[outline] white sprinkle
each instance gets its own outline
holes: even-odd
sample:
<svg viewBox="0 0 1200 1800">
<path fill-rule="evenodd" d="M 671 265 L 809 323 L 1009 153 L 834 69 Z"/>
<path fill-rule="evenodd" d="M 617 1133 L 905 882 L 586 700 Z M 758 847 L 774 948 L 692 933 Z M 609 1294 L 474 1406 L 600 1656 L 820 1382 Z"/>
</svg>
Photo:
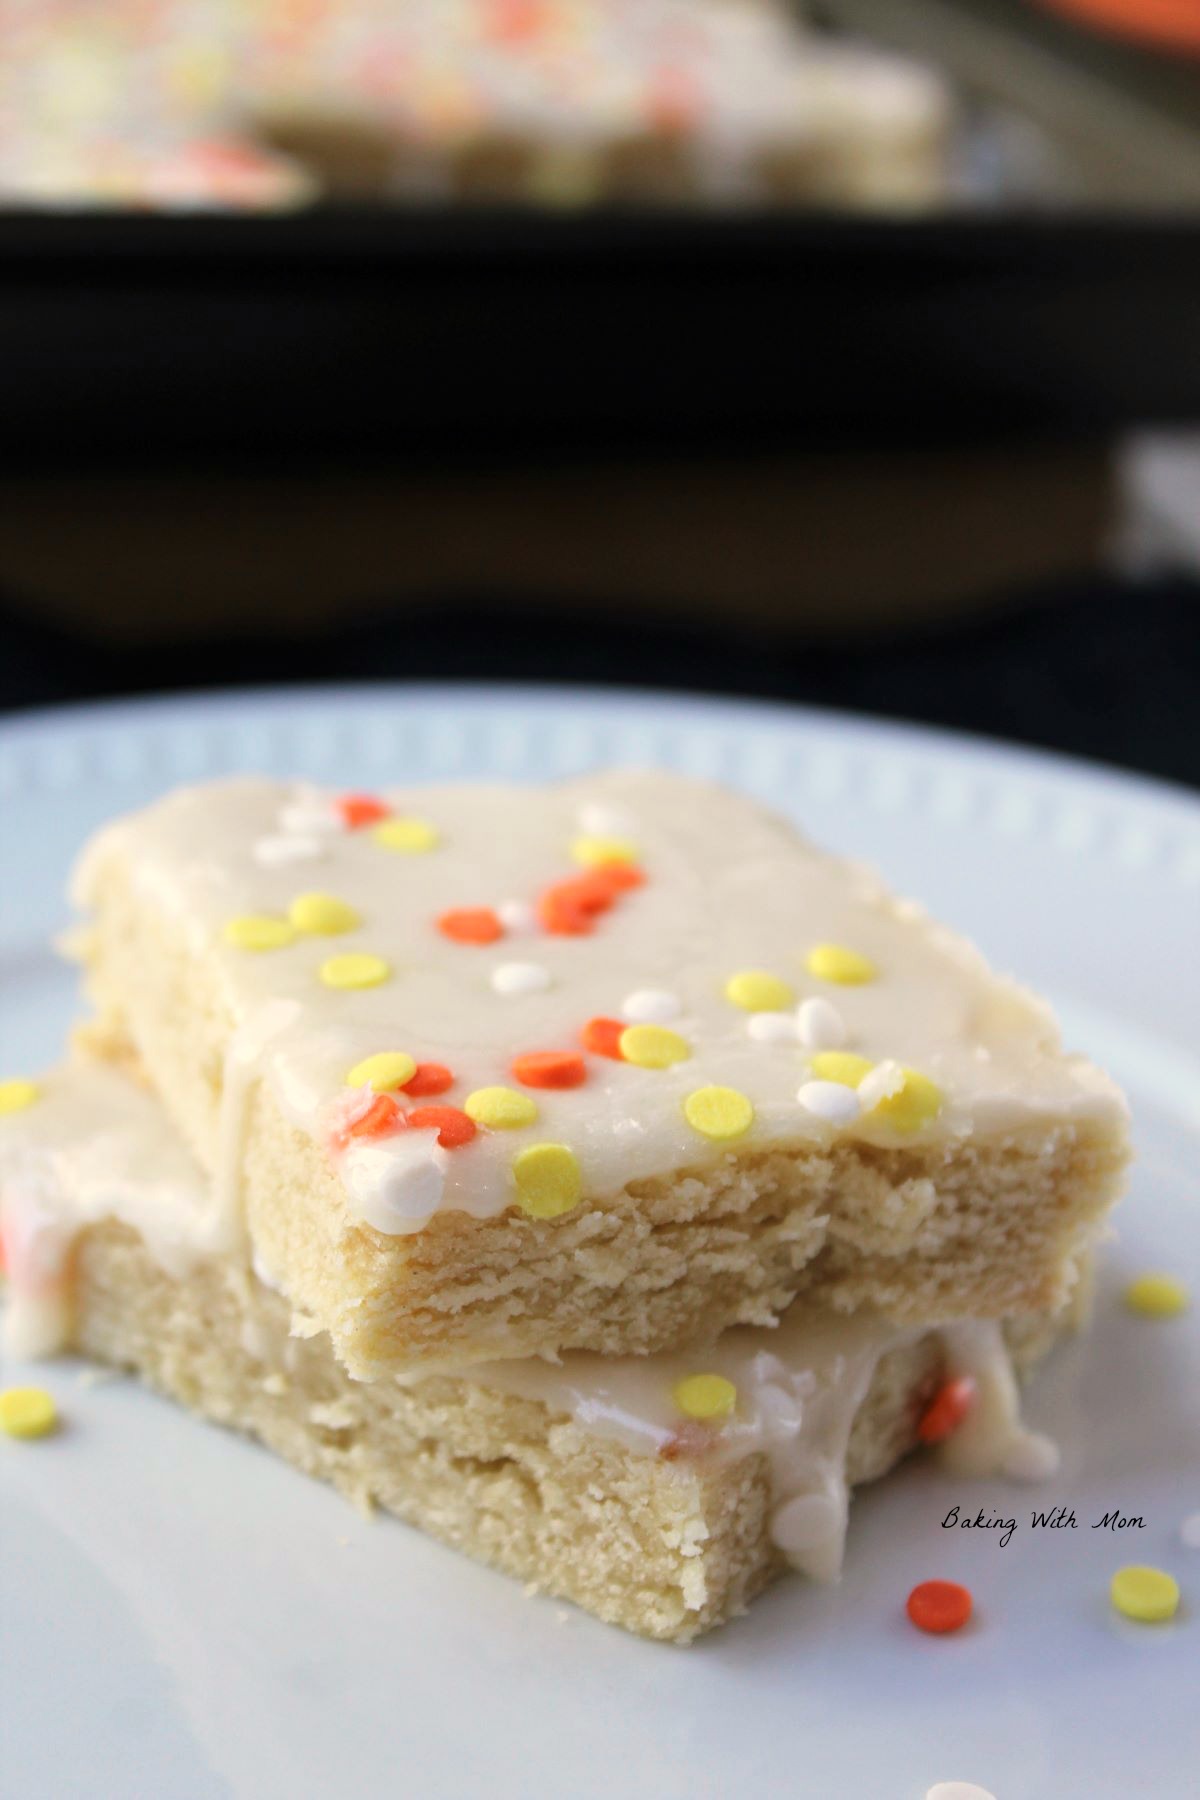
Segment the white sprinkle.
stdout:
<svg viewBox="0 0 1200 1800">
<path fill-rule="evenodd" d="M 794 1013 L 765 1011 L 751 1014 L 747 1021 L 746 1028 L 749 1036 L 757 1042 L 770 1043 L 787 1041 L 796 1042 L 798 1038 L 798 1026 Z"/>
<path fill-rule="evenodd" d="M 540 964 L 513 961 L 500 964 L 493 970 L 490 978 L 493 989 L 502 995 L 523 995 L 545 990 L 553 984 L 550 972 Z"/>
<path fill-rule="evenodd" d="M 1185 1518 L 1180 1528 L 1180 1539 L 1187 1548 L 1200 1550 L 1200 1510 Z"/>
<path fill-rule="evenodd" d="M 1003 1460 L 1002 1473 L 1011 1480 L 1034 1483 L 1048 1479 L 1058 1471 L 1061 1459 L 1058 1447 L 1051 1439 L 1041 1434 L 1022 1431 L 1015 1438 Z"/>
<path fill-rule="evenodd" d="M 520 899 L 512 899 L 501 902 L 496 909 L 497 916 L 508 931 L 514 933 L 531 931 L 536 923 L 534 910 L 528 903 Z"/>
<path fill-rule="evenodd" d="M 860 1104 L 857 1091 L 841 1083 L 817 1080 L 803 1084 L 797 1092 L 797 1100 L 804 1109 L 816 1116 L 835 1124 L 848 1123 L 859 1116 Z"/>
<path fill-rule="evenodd" d="M 622 1003 L 620 1010 L 621 1017 L 632 1023 L 667 1023 L 678 1018 L 683 1010 L 682 1003 L 677 995 L 667 990 L 650 988 L 632 991 Z"/>
<path fill-rule="evenodd" d="M 302 793 L 297 799 L 288 803 L 279 812 L 278 823 L 283 832 L 305 834 L 335 834 L 346 829 L 345 822 L 335 805 L 316 789 Z"/>
<path fill-rule="evenodd" d="M 899 1092 L 903 1087 L 904 1073 L 900 1064 L 893 1060 L 885 1060 L 874 1067 L 858 1085 L 857 1092 L 863 1111 L 870 1111 L 882 1101 Z"/>
<path fill-rule="evenodd" d="M 939 1782 L 927 1790 L 925 1800 L 995 1800 L 995 1796 L 988 1791 L 974 1783 L 958 1781 Z"/>
<path fill-rule="evenodd" d="M 622 808 L 602 803 L 587 803 L 579 809 L 577 820 L 580 831 L 591 836 L 610 837 L 622 837 L 634 832 L 634 821 L 629 812 Z"/>
<path fill-rule="evenodd" d="M 268 836 L 261 839 L 254 845 L 253 854 L 256 861 L 263 867 L 275 867 L 298 862 L 321 859 L 327 855 L 327 849 L 316 837 L 297 834 Z"/>
<path fill-rule="evenodd" d="M 421 1229 L 440 1206 L 449 1154 L 438 1145 L 434 1130 L 401 1130 L 384 1140 L 352 1143 L 341 1162 L 341 1176 L 358 1217 L 386 1235 L 405 1235 Z"/>
<path fill-rule="evenodd" d="M 801 1043 L 811 1050 L 836 1049 L 843 1045 L 846 1038 L 846 1029 L 841 1016 L 830 1002 L 822 997 L 810 997 L 800 1004 L 796 1017 L 798 1035 Z"/>
</svg>

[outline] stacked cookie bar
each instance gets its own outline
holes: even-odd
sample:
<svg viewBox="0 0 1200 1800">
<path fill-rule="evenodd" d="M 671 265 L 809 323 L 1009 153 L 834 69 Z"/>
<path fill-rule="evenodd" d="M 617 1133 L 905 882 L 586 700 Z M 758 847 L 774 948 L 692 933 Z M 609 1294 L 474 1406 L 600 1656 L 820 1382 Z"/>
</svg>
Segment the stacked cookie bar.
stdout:
<svg viewBox="0 0 1200 1800">
<path fill-rule="evenodd" d="M 961 1468 L 1034 1474 L 1052 1452 L 1020 1427 L 1015 1380 L 1078 1310 L 1081 1271 L 1126 1162 L 1125 1105 L 1105 1076 L 1062 1050 L 1047 1009 L 867 873 L 815 852 L 792 828 L 721 788 L 660 773 L 619 772 L 540 789 L 495 785 L 359 794 L 249 779 L 180 791 L 100 834 L 76 876 L 94 1017 L 67 1065 L 40 1081 L 12 1082 L 0 1133 L 10 1337 L 38 1350 L 64 1341 L 141 1374 L 202 1413 L 256 1433 L 295 1463 L 485 1559 L 636 1631 L 684 1641 L 728 1616 L 789 1562 L 826 1579 L 840 1566 L 849 1487 L 881 1474 L 920 1439 L 939 1439 Z"/>
</svg>

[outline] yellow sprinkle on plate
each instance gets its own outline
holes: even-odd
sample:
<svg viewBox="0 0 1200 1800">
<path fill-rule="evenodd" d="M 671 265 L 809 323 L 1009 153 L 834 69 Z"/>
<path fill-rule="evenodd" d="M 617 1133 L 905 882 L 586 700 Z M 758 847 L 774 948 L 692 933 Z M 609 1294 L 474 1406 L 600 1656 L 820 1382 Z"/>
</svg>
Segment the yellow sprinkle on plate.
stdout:
<svg viewBox="0 0 1200 1800">
<path fill-rule="evenodd" d="M 753 1104 L 745 1094 L 728 1087 L 712 1085 L 695 1090 L 684 1101 L 684 1113 L 690 1125 L 704 1136 L 714 1140 L 729 1140 L 742 1136 L 752 1124 L 755 1116 Z"/>
<path fill-rule="evenodd" d="M 625 1061 L 640 1067 L 661 1070 L 687 1059 L 691 1056 L 691 1046 L 680 1034 L 661 1026 L 649 1024 L 636 1024 L 627 1027 L 619 1036 L 618 1045 L 621 1056 Z"/>
<path fill-rule="evenodd" d="M 362 922 L 361 915 L 346 902 L 332 895 L 318 892 L 301 894 L 293 900 L 288 910 L 290 924 L 299 932 L 322 935 L 335 935 L 356 929 Z"/>
<path fill-rule="evenodd" d="M 382 1052 L 365 1058 L 348 1071 L 345 1084 L 355 1087 L 369 1085 L 377 1094 L 397 1089 L 410 1080 L 416 1069 L 415 1058 L 404 1052 Z"/>
<path fill-rule="evenodd" d="M 638 846 L 628 839 L 614 836 L 585 835 L 575 838 L 571 845 L 571 858 L 582 867 L 595 867 L 614 862 L 637 863 L 639 856 Z"/>
<path fill-rule="evenodd" d="M 732 1413 L 737 1397 L 736 1385 L 726 1378 L 715 1374 L 695 1374 L 678 1382 L 671 1393 L 678 1409 L 691 1419 L 707 1421 L 726 1418 Z"/>
<path fill-rule="evenodd" d="M 35 1387 L 17 1387 L 0 1391 L 0 1430 L 12 1437 L 23 1439 L 37 1439 L 51 1434 L 58 1427 L 59 1417 L 53 1397 L 43 1389 Z"/>
<path fill-rule="evenodd" d="M 383 821 L 374 828 L 371 835 L 374 842 L 384 848 L 398 853 L 419 854 L 431 851 L 440 843 L 440 837 L 436 828 L 426 820 L 414 817 L 394 817 Z"/>
<path fill-rule="evenodd" d="M 1169 1275 L 1153 1272 L 1140 1275 L 1126 1287 L 1124 1297 L 1126 1306 L 1132 1311 L 1144 1317 L 1164 1319 L 1176 1317 L 1188 1309 L 1190 1298 L 1188 1290 L 1184 1283 Z"/>
<path fill-rule="evenodd" d="M 0 1115 L 16 1113 L 34 1104 L 40 1096 L 40 1088 L 35 1082 L 24 1078 L 14 1078 L 0 1081 Z"/>
<path fill-rule="evenodd" d="M 725 996 L 731 1003 L 751 1012 L 766 1012 L 785 1011 L 795 1003 L 795 992 L 787 982 L 769 972 L 760 970 L 741 970 L 731 976 L 724 987 Z"/>
<path fill-rule="evenodd" d="M 837 1083 L 855 1089 L 874 1066 L 869 1059 L 850 1052 L 829 1050 L 817 1053 L 809 1060 L 813 1075 L 818 1079 Z"/>
<path fill-rule="evenodd" d="M 904 1068 L 902 1083 L 896 1092 L 880 1100 L 872 1110 L 872 1115 L 886 1119 L 895 1129 L 906 1134 L 913 1134 L 936 1118 L 943 1105 L 942 1091 L 930 1078 L 910 1068 Z"/>
<path fill-rule="evenodd" d="M 554 1143 L 538 1143 L 519 1151 L 512 1164 L 519 1206 L 530 1216 L 537 1219 L 551 1219 L 572 1210 L 579 1201 L 582 1191 L 582 1176 L 577 1159 L 568 1146 Z"/>
<path fill-rule="evenodd" d="M 490 1129 L 516 1129 L 532 1124 L 538 1116 L 537 1106 L 530 1097 L 516 1090 L 502 1086 L 492 1086 L 476 1090 L 467 1096 L 464 1102 L 464 1110 L 473 1121 Z"/>
<path fill-rule="evenodd" d="M 1180 1595 L 1178 1584 L 1171 1575 L 1152 1566 L 1128 1565 L 1121 1568 L 1113 1575 L 1110 1586 L 1111 1601 L 1116 1610 L 1126 1617 L 1142 1622 L 1153 1623 L 1165 1622 L 1174 1617 L 1178 1607 Z"/>
<path fill-rule="evenodd" d="M 876 966 L 868 957 L 846 946 L 823 942 L 813 947 L 806 960 L 807 971 L 819 980 L 839 985 L 860 985 L 875 980 L 878 972 Z"/>
<path fill-rule="evenodd" d="M 285 947 L 294 942 L 296 934 L 293 926 L 287 919 L 269 915 L 239 915 L 229 920 L 224 927 L 223 936 L 226 943 L 238 949 L 253 952 L 265 952 Z"/>
<path fill-rule="evenodd" d="M 347 953 L 327 959 L 320 967 L 319 976 L 323 984 L 334 989 L 359 989 L 377 986 L 388 980 L 392 973 L 390 965 L 381 957 L 366 953 Z"/>
</svg>

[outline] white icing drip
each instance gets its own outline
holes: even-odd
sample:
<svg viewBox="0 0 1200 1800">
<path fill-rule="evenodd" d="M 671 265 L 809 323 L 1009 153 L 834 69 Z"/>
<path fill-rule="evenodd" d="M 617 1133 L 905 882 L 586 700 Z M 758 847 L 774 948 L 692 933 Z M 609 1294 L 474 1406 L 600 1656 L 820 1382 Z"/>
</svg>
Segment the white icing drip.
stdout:
<svg viewBox="0 0 1200 1800">
<path fill-rule="evenodd" d="M 999 1321 L 977 1320 L 943 1326 L 941 1333 L 952 1375 L 972 1377 L 976 1388 L 975 1399 L 963 1422 L 941 1447 L 942 1460 L 952 1472 L 969 1477 L 1006 1472 L 1014 1479 L 1033 1481 L 1047 1478 L 1058 1468 L 1058 1449 L 1041 1435 L 1028 1432 L 1021 1422 L 1019 1390 Z"/>
<path fill-rule="evenodd" d="M 269 999 L 236 1028 L 227 1046 L 220 1102 L 217 1161 L 214 1178 L 214 1206 L 231 1238 L 243 1229 L 242 1185 L 244 1156 L 253 1088 L 262 1078 L 264 1058 L 272 1041 L 294 1024 L 300 1009 L 296 1001 Z"/>
</svg>

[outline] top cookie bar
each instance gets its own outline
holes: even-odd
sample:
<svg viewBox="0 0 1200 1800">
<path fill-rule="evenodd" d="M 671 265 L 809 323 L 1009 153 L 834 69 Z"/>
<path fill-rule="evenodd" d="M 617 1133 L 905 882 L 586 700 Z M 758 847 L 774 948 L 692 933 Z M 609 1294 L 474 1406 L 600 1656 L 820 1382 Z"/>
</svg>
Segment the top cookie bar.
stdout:
<svg viewBox="0 0 1200 1800">
<path fill-rule="evenodd" d="M 859 869 L 816 852 L 787 824 L 718 786 L 636 770 L 535 789 L 491 784 L 355 795 L 249 778 L 183 790 L 104 830 L 81 859 L 74 892 L 93 919 L 84 947 L 104 1048 L 136 1056 L 215 1182 L 218 1204 L 243 1233 L 256 1263 L 356 1374 L 582 1348 L 608 1353 L 653 1352 L 741 1323 L 771 1323 L 798 1293 L 920 1321 L 1047 1309 L 1067 1294 L 1077 1252 L 1115 1197 L 1126 1154 L 1125 1106 L 1113 1084 L 1083 1060 L 1062 1054 L 1054 1019 L 1037 999 L 991 974 L 977 952 Z"/>
</svg>

